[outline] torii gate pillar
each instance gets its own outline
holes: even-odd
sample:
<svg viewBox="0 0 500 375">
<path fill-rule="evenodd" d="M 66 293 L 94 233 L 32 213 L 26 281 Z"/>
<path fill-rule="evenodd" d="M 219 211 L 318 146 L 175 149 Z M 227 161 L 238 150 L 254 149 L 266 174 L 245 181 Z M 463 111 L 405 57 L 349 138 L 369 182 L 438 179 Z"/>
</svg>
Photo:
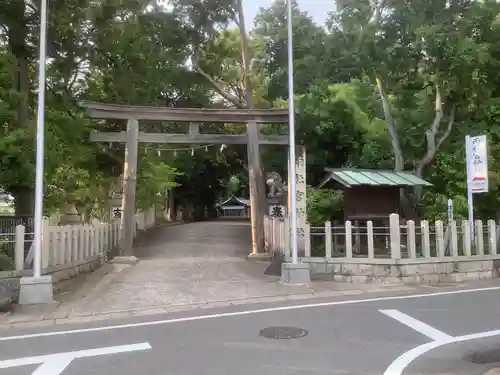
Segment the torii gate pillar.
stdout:
<svg viewBox="0 0 500 375">
<path fill-rule="evenodd" d="M 123 178 L 122 212 L 121 219 L 121 242 L 119 247 L 121 256 L 130 257 L 134 255 L 133 248 L 133 244 L 136 221 L 135 217 L 136 207 L 136 190 L 138 154 L 139 124 L 136 119 L 129 119 L 127 123 L 127 132 Z"/>
</svg>

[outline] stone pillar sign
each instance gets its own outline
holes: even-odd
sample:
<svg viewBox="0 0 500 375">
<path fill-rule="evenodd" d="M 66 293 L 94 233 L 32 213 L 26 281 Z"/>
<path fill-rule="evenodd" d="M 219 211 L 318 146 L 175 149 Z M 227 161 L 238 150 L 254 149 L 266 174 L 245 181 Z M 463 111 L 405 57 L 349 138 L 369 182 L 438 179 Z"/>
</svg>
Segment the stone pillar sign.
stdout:
<svg viewBox="0 0 500 375">
<path fill-rule="evenodd" d="M 305 230 L 307 221 L 306 182 L 306 150 L 304 146 L 296 146 L 296 204 L 298 248 L 299 252 L 303 254 L 305 250 Z M 288 179 L 289 192 L 288 197 L 288 205 L 291 209 L 291 202 L 290 173 Z"/>
<path fill-rule="evenodd" d="M 122 210 L 123 188 L 123 174 L 121 174 L 117 181 L 112 193 L 108 201 L 109 210 L 109 220 L 113 221 L 122 217 Z"/>
</svg>

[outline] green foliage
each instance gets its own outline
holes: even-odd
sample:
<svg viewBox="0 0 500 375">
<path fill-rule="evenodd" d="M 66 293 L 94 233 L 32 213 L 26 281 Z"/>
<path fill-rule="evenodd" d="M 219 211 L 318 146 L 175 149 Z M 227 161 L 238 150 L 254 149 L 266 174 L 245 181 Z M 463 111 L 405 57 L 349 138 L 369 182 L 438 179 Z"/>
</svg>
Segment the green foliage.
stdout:
<svg viewBox="0 0 500 375">
<path fill-rule="evenodd" d="M 6 252 L 5 242 L 0 239 L 0 271 L 9 271 L 14 269 L 14 265 L 13 261 L 8 255 Z"/>
<path fill-rule="evenodd" d="M 230 177 L 228 184 L 228 195 L 236 195 L 236 197 L 241 190 L 241 182 L 238 176 L 234 175 Z"/>
<path fill-rule="evenodd" d="M 144 209 L 150 207 L 154 204 L 164 201 L 167 191 L 176 186 L 178 186 L 175 180 L 180 174 L 177 170 L 163 163 L 149 163 L 145 165 L 142 163 L 138 178 L 137 189 L 137 209 Z"/>
<path fill-rule="evenodd" d="M 331 189 L 317 189 L 308 187 L 307 192 L 307 219 L 311 226 L 316 227 L 322 227 L 326 221 L 342 220 L 343 216 L 343 196 L 342 192 L 330 190 Z"/>
</svg>

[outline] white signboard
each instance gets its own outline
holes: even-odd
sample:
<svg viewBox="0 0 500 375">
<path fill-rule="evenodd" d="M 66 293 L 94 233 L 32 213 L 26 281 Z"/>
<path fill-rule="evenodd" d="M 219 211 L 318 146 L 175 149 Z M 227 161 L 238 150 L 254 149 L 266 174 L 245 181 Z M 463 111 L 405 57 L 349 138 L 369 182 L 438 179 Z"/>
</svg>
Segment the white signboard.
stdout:
<svg viewBox="0 0 500 375">
<path fill-rule="evenodd" d="M 65 370 L 74 359 L 122 353 L 147 350 L 152 348 L 148 343 L 137 344 L 108 347 L 104 348 L 78 351 L 57 353 L 53 354 L 30 357 L 19 358 L 0 361 L 0 369 L 4 369 L 32 365 L 39 365 L 32 373 L 32 375 L 59 375 Z"/>
<path fill-rule="evenodd" d="M 467 179 L 468 189 L 474 194 L 488 192 L 488 169 L 487 146 L 487 140 L 485 135 L 473 137 L 468 137 L 466 146 L 467 156 Z"/>
</svg>

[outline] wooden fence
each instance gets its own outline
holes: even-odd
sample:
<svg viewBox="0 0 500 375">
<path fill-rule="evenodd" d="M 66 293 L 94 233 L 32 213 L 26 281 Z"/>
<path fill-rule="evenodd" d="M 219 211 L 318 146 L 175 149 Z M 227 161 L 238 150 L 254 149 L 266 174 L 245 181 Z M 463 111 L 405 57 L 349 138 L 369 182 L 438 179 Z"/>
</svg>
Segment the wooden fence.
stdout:
<svg viewBox="0 0 500 375">
<path fill-rule="evenodd" d="M 106 261 L 108 254 L 119 245 L 121 237 L 120 226 L 120 218 L 108 223 L 103 223 L 96 220 L 89 224 L 57 226 L 51 224 L 49 219 L 44 219 L 42 227 L 42 269 L 63 265 L 70 265 L 75 263 L 95 260 L 100 258 Z M 25 257 L 25 242 L 30 240 L 32 233 L 27 232 L 25 225 L 16 225 L 14 234 L 10 233 L 2 234 L 4 243 L 15 243 L 15 271 L 21 271 L 32 266 L 33 258 L 33 246 Z M 134 237 L 137 231 L 146 230 L 155 226 L 156 213 L 154 207 L 137 213 Z"/>
</svg>

